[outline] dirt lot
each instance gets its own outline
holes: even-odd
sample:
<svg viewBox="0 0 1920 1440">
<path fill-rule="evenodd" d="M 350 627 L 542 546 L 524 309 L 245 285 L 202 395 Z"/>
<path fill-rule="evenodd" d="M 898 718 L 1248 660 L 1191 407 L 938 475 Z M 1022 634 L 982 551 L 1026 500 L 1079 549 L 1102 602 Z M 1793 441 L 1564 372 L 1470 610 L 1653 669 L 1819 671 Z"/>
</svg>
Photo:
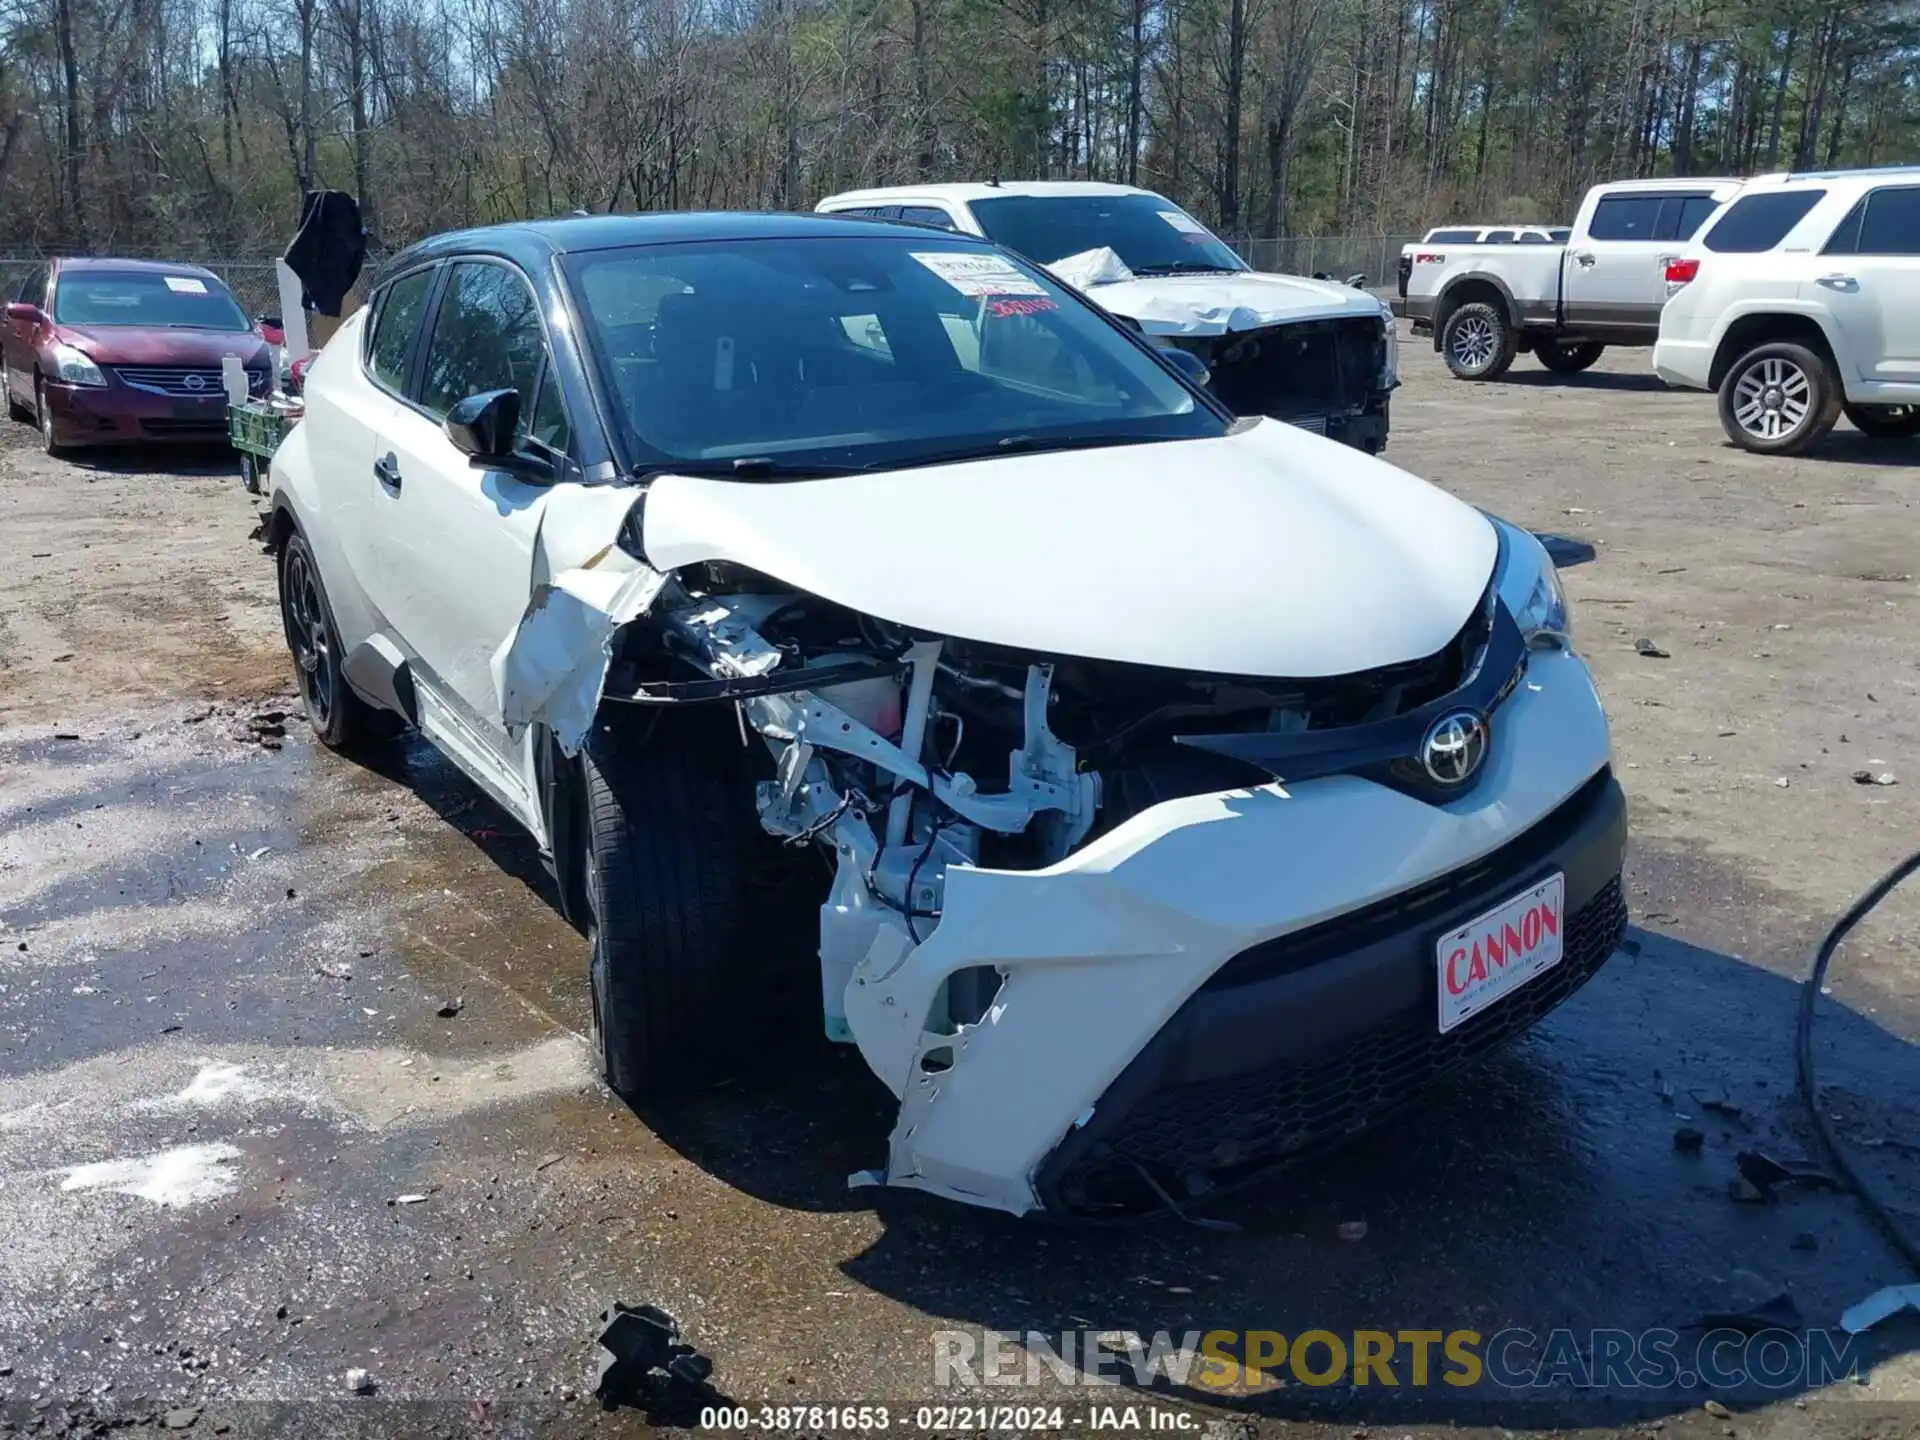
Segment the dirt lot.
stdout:
<svg viewBox="0 0 1920 1440">
<path fill-rule="evenodd" d="M 1728 1198 L 1735 1150 L 1811 1154 L 1790 1081 L 1793 983 L 1826 920 L 1920 836 L 1919 447 L 1877 446 L 1843 428 L 1815 458 L 1763 461 L 1724 444 L 1707 398 L 1665 392 L 1630 352 L 1569 383 L 1522 360 L 1503 384 L 1459 386 L 1414 343 L 1389 458 L 1517 521 L 1594 541 L 1599 560 L 1569 573 L 1579 639 L 1607 695 L 1635 827 L 1633 941 L 1535 1035 L 1339 1159 L 1221 1205 L 1232 1232 L 1165 1224 L 1102 1231 L 1020 1223 L 844 1186 L 879 1156 L 889 1114 L 853 1055 L 805 1063 L 636 1118 L 592 1081 L 585 1057 L 584 945 L 557 915 L 533 850 L 475 790 L 416 742 L 369 770 L 314 749 L 297 721 L 254 718 L 292 709 L 269 564 L 247 536 L 257 517 L 224 462 L 51 463 L 18 425 L 0 434 L 0 1424 L 85 1431 L 111 1420 L 233 1433 L 619 1433 L 643 1422 L 591 1408 L 593 1318 L 610 1299 L 664 1304 L 716 1361 L 715 1385 L 737 1402 L 890 1404 L 898 1430 L 933 1390 L 934 1331 L 1110 1330 L 1569 1330 L 1674 1328 L 1687 1354 L 1706 1316 L 1785 1289 L 1813 1328 L 1880 1285 L 1910 1278 L 1845 1196 L 1811 1193 L 1748 1206 Z M 1665 1435 L 1920 1435 L 1920 1323 L 1876 1330 L 1861 1383 L 1717 1391 L 1700 1381 L 1630 1394 L 1553 1385 L 1526 1390 L 1287 1386 L 1222 1397 L 1191 1386 L 1097 1396 L 1224 1435 L 1661 1430 Z M 1920 896 L 1889 907 L 1845 954 L 1819 1034 L 1830 1105 L 1868 1172 L 1920 1220 Z M 1066 1429 L 1093 1428 L 1090 1393 L 1046 1387 L 992 1398 L 1064 1400 Z M 1680 1124 L 1706 1132 L 1700 1156 L 1675 1151 Z M 348 1369 L 371 1371 L 373 1396 L 347 1398 Z"/>
</svg>

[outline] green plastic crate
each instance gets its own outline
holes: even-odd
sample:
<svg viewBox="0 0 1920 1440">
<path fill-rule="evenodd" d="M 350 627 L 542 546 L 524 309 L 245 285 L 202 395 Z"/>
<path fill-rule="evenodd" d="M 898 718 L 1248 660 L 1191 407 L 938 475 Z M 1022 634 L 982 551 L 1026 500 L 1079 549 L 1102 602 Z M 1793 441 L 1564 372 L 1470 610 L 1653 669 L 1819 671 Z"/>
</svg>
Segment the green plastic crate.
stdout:
<svg viewBox="0 0 1920 1440">
<path fill-rule="evenodd" d="M 229 436 L 234 449 L 268 460 L 301 417 L 301 411 L 281 409 L 263 401 L 249 401 L 243 404 L 229 406 Z"/>
</svg>

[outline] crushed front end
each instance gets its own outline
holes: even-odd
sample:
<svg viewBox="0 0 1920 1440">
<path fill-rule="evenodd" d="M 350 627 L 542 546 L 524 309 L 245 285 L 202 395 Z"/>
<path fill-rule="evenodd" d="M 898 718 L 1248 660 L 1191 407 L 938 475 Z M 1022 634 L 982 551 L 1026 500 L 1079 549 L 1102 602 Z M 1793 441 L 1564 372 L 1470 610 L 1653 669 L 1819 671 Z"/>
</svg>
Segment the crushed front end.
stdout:
<svg viewBox="0 0 1920 1440">
<path fill-rule="evenodd" d="M 1550 563 L 1530 536 L 1502 529 L 1501 558 L 1477 608 L 1437 652 L 1355 673 L 1289 681 L 1043 654 L 920 632 L 791 588 L 733 562 L 572 572 L 539 598 L 495 665 L 519 723 L 539 717 L 571 751 L 599 706 L 702 706 L 767 758 L 755 798 L 763 829 L 826 860 L 819 928 L 820 1011 L 829 1037 L 855 1046 L 900 1102 L 885 1165 L 859 1178 L 1009 1211 L 1117 1215 L 1177 1205 L 1348 1136 L 1534 1020 L 1585 981 L 1612 951 L 1626 919 L 1619 881 L 1626 833 L 1605 721 L 1585 665 L 1565 647 L 1564 613 Z M 1560 956 L 1462 1023 L 1446 1025 L 1436 944 L 1463 923 L 1551 881 Z"/>
</svg>

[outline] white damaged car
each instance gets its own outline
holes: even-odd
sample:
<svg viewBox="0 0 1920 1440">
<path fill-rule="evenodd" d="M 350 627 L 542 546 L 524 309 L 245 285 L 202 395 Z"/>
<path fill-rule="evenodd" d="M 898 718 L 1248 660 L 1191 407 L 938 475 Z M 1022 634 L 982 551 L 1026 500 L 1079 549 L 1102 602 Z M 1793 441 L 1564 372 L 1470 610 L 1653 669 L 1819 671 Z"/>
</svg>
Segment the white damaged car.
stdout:
<svg viewBox="0 0 1920 1440">
<path fill-rule="evenodd" d="M 1595 974 L 1622 936 L 1625 818 L 1602 711 L 1541 543 L 1383 462 L 1280 422 L 1233 418 L 1206 393 L 1192 360 L 1159 352 L 1042 270 L 974 237 L 820 216 L 586 217 L 444 235 L 399 255 L 307 374 L 305 415 L 271 463 L 271 523 L 287 637 L 313 729 L 341 749 L 416 727 L 539 840 L 566 910 L 588 932 L 597 1057 L 611 1086 L 633 1099 L 711 1072 L 780 1027 L 816 1026 L 857 1049 L 900 1104 L 886 1155 L 864 1179 L 1018 1213 L 1117 1214 L 1172 1208 L 1337 1142 L 1529 1025 Z"/>
<path fill-rule="evenodd" d="M 1231 247 L 1173 201 L 1153 192 L 1103 181 L 989 181 L 850 191 L 820 200 L 817 210 L 977 234 L 1042 265 L 1163 348 L 1185 350 L 1209 367 L 1209 389 L 1236 414 L 1271 416 L 1378 455 L 1388 443 L 1390 395 L 1399 383 L 1396 322 L 1387 302 L 1348 283 L 1252 270 Z"/>
</svg>

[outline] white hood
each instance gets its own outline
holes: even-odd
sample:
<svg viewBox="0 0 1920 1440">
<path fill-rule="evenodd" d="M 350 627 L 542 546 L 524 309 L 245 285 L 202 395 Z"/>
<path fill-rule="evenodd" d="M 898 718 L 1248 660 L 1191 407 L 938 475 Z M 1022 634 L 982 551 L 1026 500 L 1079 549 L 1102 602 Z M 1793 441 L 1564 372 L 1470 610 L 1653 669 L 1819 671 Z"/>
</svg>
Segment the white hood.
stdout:
<svg viewBox="0 0 1920 1440">
<path fill-rule="evenodd" d="M 1009 457 L 899 471 L 791 482 L 735 481 L 663 475 L 652 481 L 643 509 L 643 545 L 650 564 L 664 571 L 704 561 L 731 561 L 852 609 L 928 632 L 1036 651 L 1228 674 L 1307 677 L 1347 673 L 1429 655 L 1453 639 L 1486 589 L 1498 546 L 1490 523 L 1468 505 L 1381 460 L 1269 420 L 1227 437 Z"/>
<path fill-rule="evenodd" d="M 1369 294 L 1344 285 L 1288 275 L 1246 272 L 1242 273 L 1135 278 L 1115 283 L 1097 283 L 1085 292 L 1107 311 L 1138 320 L 1145 334 L 1201 336 L 1256 329 L 1292 321 L 1349 316 L 1383 316 L 1380 302 Z"/>
</svg>

